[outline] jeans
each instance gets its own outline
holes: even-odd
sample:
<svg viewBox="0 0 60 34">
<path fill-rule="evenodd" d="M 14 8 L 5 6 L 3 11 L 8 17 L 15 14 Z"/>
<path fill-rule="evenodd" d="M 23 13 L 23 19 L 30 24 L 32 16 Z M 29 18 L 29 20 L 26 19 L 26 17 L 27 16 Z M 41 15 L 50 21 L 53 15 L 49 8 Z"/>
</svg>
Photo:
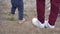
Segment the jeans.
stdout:
<svg viewBox="0 0 60 34">
<path fill-rule="evenodd" d="M 11 8 L 11 14 L 15 14 L 16 7 L 17 9 L 18 7 L 18 12 L 19 20 L 22 20 L 23 18 L 23 14 L 24 8 L 23 4 L 24 6 L 23 1 L 24 0 L 11 0 L 12 7 Z"/>
</svg>

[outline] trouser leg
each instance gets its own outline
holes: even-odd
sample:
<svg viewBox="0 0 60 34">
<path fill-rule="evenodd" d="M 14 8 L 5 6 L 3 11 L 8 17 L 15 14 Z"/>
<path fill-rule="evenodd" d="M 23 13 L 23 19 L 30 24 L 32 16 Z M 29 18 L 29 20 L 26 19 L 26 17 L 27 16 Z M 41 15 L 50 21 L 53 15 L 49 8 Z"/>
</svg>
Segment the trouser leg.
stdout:
<svg viewBox="0 0 60 34">
<path fill-rule="evenodd" d="M 37 16 L 38 20 L 42 23 L 44 23 L 45 18 L 44 14 L 45 16 L 45 0 L 36 0 L 37 4 L 36 2 L 37 8 Z"/>
<path fill-rule="evenodd" d="M 18 9 L 19 13 L 18 11 L 19 20 L 23 20 L 23 15 L 24 9 L 23 0 L 21 0 L 18 6 Z"/>
<path fill-rule="evenodd" d="M 59 4 L 58 1 L 60 0 L 51 0 L 51 9 L 49 17 L 49 24 L 51 25 L 55 25 L 56 20 L 58 15 L 59 8 Z"/>
</svg>

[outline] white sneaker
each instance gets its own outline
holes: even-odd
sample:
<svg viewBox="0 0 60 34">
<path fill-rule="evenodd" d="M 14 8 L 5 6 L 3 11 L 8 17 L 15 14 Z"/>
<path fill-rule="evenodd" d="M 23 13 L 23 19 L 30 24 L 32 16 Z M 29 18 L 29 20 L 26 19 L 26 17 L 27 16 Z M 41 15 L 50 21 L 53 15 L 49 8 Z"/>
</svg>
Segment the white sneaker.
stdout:
<svg viewBox="0 0 60 34">
<path fill-rule="evenodd" d="M 48 20 L 45 20 L 45 27 L 50 28 L 55 28 L 55 26 L 50 25 L 48 22 Z"/>
<path fill-rule="evenodd" d="M 44 24 L 41 23 L 37 18 L 33 18 L 32 21 L 33 25 L 37 26 L 39 28 L 44 28 Z"/>
</svg>

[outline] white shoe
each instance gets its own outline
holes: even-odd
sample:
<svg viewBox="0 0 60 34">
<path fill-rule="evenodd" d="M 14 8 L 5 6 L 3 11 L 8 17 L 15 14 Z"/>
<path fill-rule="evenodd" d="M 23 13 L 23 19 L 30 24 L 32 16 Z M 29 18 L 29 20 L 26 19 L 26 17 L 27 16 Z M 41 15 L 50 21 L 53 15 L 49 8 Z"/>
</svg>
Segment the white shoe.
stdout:
<svg viewBox="0 0 60 34">
<path fill-rule="evenodd" d="M 45 20 L 45 27 L 50 28 L 55 28 L 55 26 L 50 25 L 48 22 L 48 20 Z"/>
<path fill-rule="evenodd" d="M 37 18 L 33 18 L 32 21 L 33 25 L 37 26 L 39 28 L 44 28 L 44 24 L 41 23 Z"/>
</svg>

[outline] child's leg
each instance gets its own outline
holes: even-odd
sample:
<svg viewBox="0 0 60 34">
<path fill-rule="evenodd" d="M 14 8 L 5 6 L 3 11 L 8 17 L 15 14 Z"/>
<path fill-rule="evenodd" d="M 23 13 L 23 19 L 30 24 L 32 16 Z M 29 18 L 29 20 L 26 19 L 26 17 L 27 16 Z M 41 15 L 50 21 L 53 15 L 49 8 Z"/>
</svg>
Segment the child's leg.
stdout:
<svg viewBox="0 0 60 34">
<path fill-rule="evenodd" d="M 12 4 L 11 13 L 11 14 L 15 14 L 16 7 Z"/>
<path fill-rule="evenodd" d="M 36 0 L 37 4 L 37 14 L 38 20 L 42 23 L 44 23 L 45 18 L 44 13 L 45 15 L 45 0 Z"/>
<path fill-rule="evenodd" d="M 18 9 L 19 13 L 18 11 L 19 17 L 19 23 L 21 24 L 25 22 L 25 19 L 23 17 L 24 8 L 23 4 L 23 0 L 20 0 L 18 5 Z"/>
<path fill-rule="evenodd" d="M 23 4 L 23 0 L 21 0 L 18 6 L 18 9 L 19 13 L 18 11 L 19 15 L 19 20 L 23 20 L 23 13 L 24 9 Z"/>
<path fill-rule="evenodd" d="M 51 25 L 55 25 L 56 20 L 58 15 L 59 8 L 59 4 L 58 1 L 60 1 L 60 0 L 51 0 L 51 10 L 49 18 L 49 24 Z"/>
</svg>

